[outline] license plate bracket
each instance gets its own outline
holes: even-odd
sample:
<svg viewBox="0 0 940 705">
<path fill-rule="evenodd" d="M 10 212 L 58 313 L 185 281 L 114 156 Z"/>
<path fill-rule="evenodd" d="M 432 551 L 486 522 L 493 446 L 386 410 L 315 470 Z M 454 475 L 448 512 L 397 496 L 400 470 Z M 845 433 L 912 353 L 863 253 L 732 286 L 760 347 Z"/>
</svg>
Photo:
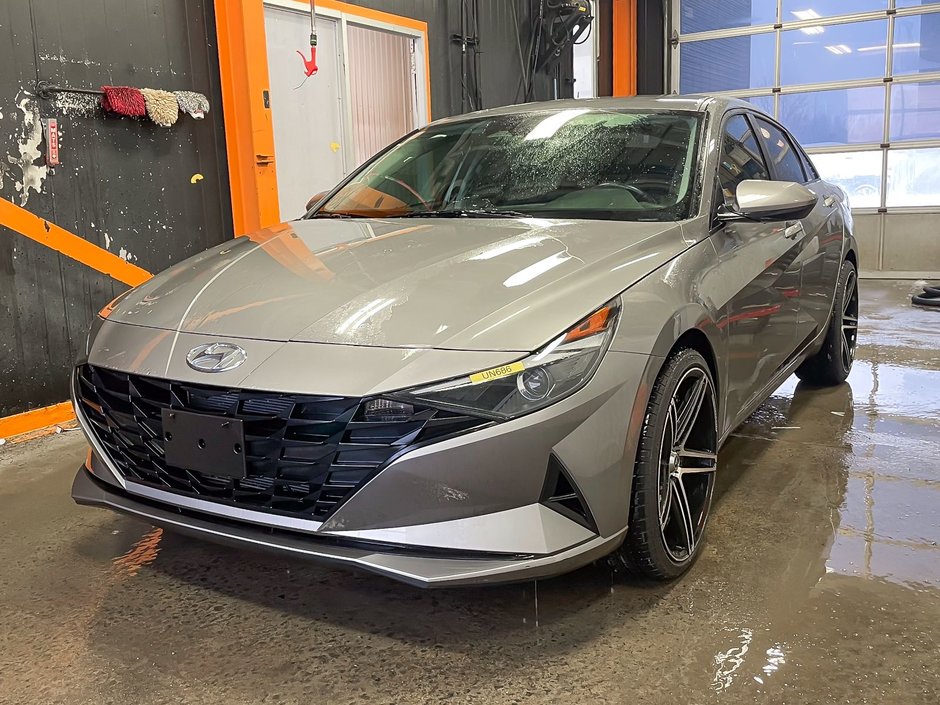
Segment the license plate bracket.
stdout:
<svg viewBox="0 0 940 705">
<path fill-rule="evenodd" d="M 209 475 L 237 479 L 246 477 L 244 429 L 242 420 L 163 408 L 161 413 L 164 436 L 165 461 L 168 465 Z"/>
</svg>

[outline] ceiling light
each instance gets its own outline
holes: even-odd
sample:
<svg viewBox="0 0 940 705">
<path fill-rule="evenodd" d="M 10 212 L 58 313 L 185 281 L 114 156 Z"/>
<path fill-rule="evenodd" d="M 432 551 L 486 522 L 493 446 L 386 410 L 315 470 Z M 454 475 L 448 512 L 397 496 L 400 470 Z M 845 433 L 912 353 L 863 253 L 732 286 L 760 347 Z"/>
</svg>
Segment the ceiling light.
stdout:
<svg viewBox="0 0 940 705">
<path fill-rule="evenodd" d="M 829 45 L 825 46 L 826 50 L 834 54 L 838 55 L 842 55 L 851 53 L 852 49 L 848 46 L 844 44 L 840 44 L 838 45 Z"/>
<path fill-rule="evenodd" d="M 792 13 L 797 19 L 802 20 L 818 19 L 821 17 L 816 11 L 811 9 L 804 10 L 792 11 Z"/>
<path fill-rule="evenodd" d="M 824 27 L 816 25 L 799 29 L 801 32 L 808 35 L 816 35 L 824 33 Z"/>
</svg>

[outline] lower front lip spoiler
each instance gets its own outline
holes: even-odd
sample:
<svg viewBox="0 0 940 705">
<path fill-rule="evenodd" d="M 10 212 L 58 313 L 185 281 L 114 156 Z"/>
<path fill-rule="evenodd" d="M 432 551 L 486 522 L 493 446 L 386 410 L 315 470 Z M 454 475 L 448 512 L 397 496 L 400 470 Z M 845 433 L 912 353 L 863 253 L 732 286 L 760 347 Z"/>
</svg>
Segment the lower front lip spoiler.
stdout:
<svg viewBox="0 0 940 705">
<path fill-rule="evenodd" d="M 623 541 L 625 530 L 607 538 L 598 537 L 556 554 L 520 559 L 497 556 L 490 558 L 456 558 L 416 556 L 370 550 L 363 547 L 328 544 L 321 545 L 303 537 L 284 532 L 275 534 L 251 525 L 221 523 L 136 500 L 97 481 L 82 467 L 77 474 L 72 487 L 72 497 L 79 504 L 106 508 L 138 518 L 173 531 L 220 544 L 290 555 L 325 563 L 362 569 L 422 588 L 447 587 L 518 582 L 563 573 L 588 564 L 607 555 Z"/>
</svg>

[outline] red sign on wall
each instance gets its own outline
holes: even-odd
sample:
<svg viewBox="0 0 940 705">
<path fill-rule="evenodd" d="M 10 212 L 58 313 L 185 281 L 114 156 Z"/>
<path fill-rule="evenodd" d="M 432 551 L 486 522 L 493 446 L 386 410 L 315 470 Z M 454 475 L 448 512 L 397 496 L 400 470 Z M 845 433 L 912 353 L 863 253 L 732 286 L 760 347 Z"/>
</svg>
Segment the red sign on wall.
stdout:
<svg viewBox="0 0 940 705">
<path fill-rule="evenodd" d="M 59 165 L 59 145 L 58 138 L 57 119 L 53 118 L 49 118 L 45 122 L 46 158 L 46 165 L 52 167 Z"/>
</svg>

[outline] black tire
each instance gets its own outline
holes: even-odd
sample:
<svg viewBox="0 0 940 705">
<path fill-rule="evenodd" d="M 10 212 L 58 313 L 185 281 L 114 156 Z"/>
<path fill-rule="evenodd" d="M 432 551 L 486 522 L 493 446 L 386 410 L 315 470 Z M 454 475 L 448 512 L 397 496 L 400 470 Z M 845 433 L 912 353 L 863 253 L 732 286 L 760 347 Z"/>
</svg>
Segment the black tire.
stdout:
<svg viewBox="0 0 940 705">
<path fill-rule="evenodd" d="M 796 375 L 805 382 L 818 386 L 834 386 L 842 383 L 847 379 L 854 361 L 857 338 L 858 312 L 858 279 L 855 267 L 851 261 L 846 260 L 843 263 L 836 291 L 835 299 L 827 333 L 823 346 L 818 353 L 804 361 L 796 371 Z"/>
<path fill-rule="evenodd" d="M 653 388 L 641 434 L 634 471 L 628 531 L 624 544 L 611 556 L 613 567 L 658 580 L 672 580 L 687 571 L 699 554 L 709 513 L 717 466 L 718 416 L 714 381 L 707 363 L 700 353 L 692 349 L 679 349 L 667 361 Z M 703 397 L 687 434 L 681 421 L 685 410 L 693 407 L 698 388 Z"/>
</svg>

